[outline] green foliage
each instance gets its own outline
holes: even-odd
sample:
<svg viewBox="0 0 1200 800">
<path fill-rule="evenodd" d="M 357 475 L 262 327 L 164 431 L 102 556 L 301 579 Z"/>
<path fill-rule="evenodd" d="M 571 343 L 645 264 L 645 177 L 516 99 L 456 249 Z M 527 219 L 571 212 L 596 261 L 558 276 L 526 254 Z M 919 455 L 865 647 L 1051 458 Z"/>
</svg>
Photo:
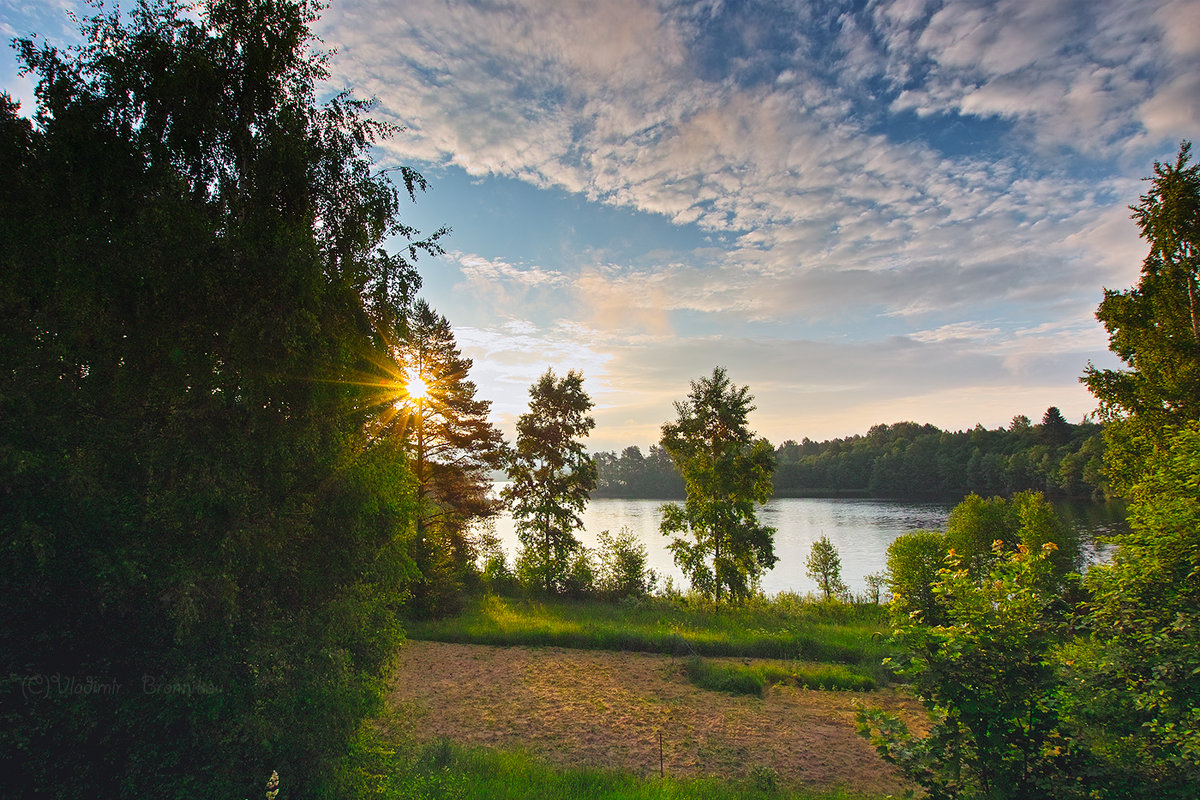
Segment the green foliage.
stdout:
<svg viewBox="0 0 1200 800">
<path fill-rule="evenodd" d="M 647 568 L 648 554 L 645 544 L 628 528 L 623 528 L 615 534 L 603 530 L 598 536 L 597 558 L 599 563 L 598 570 L 597 588 L 602 597 L 619 600 L 645 597 L 653 592 L 657 579 L 655 573 Z"/>
<path fill-rule="evenodd" d="M 926 736 L 913 736 L 900 720 L 865 710 L 859 713 L 860 732 L 872 741 L 881 755 L 922 786 L 931 798 L 1009 798 L 1030 800 L 1063 796 L 1063 777 L 1057 758 L 1063 743 L 1056 701 L 1058 684 L 1051 653 L 1061 637 L 1064 623 L 1061 606 L 1050 586 L 1052 543 L 1037 551 L 1023 545 L 1009 554 L 997 542 L 995 558 L 983 576 L 961 566 L 943 569 L 932 589 L 944 614 L 944 623 L 932 624 L 917 616 L 896 613 L 894 638 L 905 654 L 893 662 L 910 681 L 931 714 L 932 726 Z"/>
<path fill-rule="evenodd" d="M 37 117 L 22 119 L 6 96 L 0 109 L 0 438 L 0 702 L 0 771 L 12 796 L 250 796 L 277 769 L 291 798 L 326 792 L 360 720 L 379 710 L 386 667 L 402 634 L 396 617 L 413 574 L 406 547 L 415 512 L 412 480 L 399 444 L 383 432 L 377 411 L 393 398 L 372 388 L 389 353 L 377 331 L 391 329 L 419 282 L 409 260 L 438 246 L 395 220 L 400 194 L 374 169 L 369 148 L 391 129 L 363 118 L 370 105 L 344 95 L 317 106 L 315 85 L 326 77 L 321 56 L 311 52 L 314 2 L 215 0 L 187 13 L 177 3 L 149 2 L 85 22 L 83 46 L 67 51 L 19 41 L 20 58 L 37 83 Z M 405 255 L 389 255 L 381 246 L 393 236 L 411 242 Z M 423 186 L 419 174 L 402 170 L 408 194 Z"/>
<path fill-rule="evenodd" d="M 822 535 L 812 545 L 806 561 L 806 575 L 818 583 L 826 600 L 841 598 L 849 591 L 841 577 L 841 564 L 840 557 L 835 547 L 827 536 Z"/>
<path fill-rule="evenodd" d="M 597 577 L 597 568 L 593 554 L 588 548 L 580 546 L 570 554 L 568 568 L 561 581 L 561 594 L 580 600 L 596 593 Z"/>
<path fill-rule="evenodd" d="M 685 498 L 684 482 L 666 450 L 658 445 L 651 445 L 647 455 L 643 455 L 639 446 L 625 447 L 619 455 L 611 451 L 596 453 L 598 483 L 592 497 L 676 499 Z"/>
<path fill-rule="evenodd" d="M 1110 348 L 1129 368 L 1125 370 L 1099 370 L 1090 364 L 1082 380 L 1100 401 L 1102 413 L 1111 419 L 1123 419 L 1132 436 L 1154 439 L 1168 426 L 1200 418 L 1200 259 L 1200 164 L 1189 164 L 1191 143 L 1184 141 L 1173 164 L 1155 162 L 1149 190 L 1131 210 L 1144 238 L 1150 245 L 1137 287 L 1122 292 L 1107 289 L 1096 315 L 1109 332 Z M 1137 458 L 1116 460 L 1110 473 L 1116 492 L 1122 495 L 1135 483 L 1140 469 Z"/>
<path fill-rule="evenodd" d="M 887 552 L 887 576 L 892 596 L 891 609 L 902 617 L 919 613 L 928 624 L 935 624 L 943 618 L 933 588 L 946 564 L 950 549 L 943 532 L 919 530 L 898 537 L 889 546 Z"/>
<path fill-rule="evenodd" d="M 1078 534 L 1063 521 L 1040 492 L 1021 492 L 1009 499 L 998 497 L 985 499 L 973 494 L 967 497 L 953 509 L 947 522 L 946 543 L 968 568 L 978 573 L 986 571 L 998 555 L 1023 545 L 1038 552 L 1046 542 L 1055 545 L 1049 557 L 1054 569 L 1054 575 L 1059 578 L 1078 568 L 1081 554 Z M 997 540 L 1004 546 L 998 551 L 993 547 Z"/>
<path fill-rule="evenodd" d="M 987 496 L 1033 490 L 1057 497 L 1099 497 L 1105 494 L 1105 481 L 1101 471 L 1103 450 L 1100 425 L 1066 423 L 1056 408 L 1050 408 L 1040 426 L 1032 426 L 1025 417 L 1023 426 L 986 430 L 981 425 L 967 431 L 942 431 L 934 426 L 905 422 L 873 426 L 867 434 L 815 443 L 808 439 L 784 442 L 776 451 L 777 466 L 774 478 L 776 496 L 861 496 L 959 499 L 973 492 Z"/>
<path fill-rule="evenodd" d="M 892 651 L 879 637 L 886 627 L 886 612 L 871 604 L 830 604 L 813 602 L 790 594 L 769 599 L 755 599 L 737 607 L 715 607 L 710 601 L 690 602 L 656 598 L 620 603 L 562 600 L 530 601 L 488 596 L 471 603 L 461 615 L 435 621 L 413 622 L 407 633 L 415 639 L 508 646 L 550 646 L 663 653 L 675 655 L 730 656 L 852 664 L 881 683 L 888 679 L 879 662 Z"/>
<path fill-rule="evenodd" d="M 511 506 L 522 548 L 518 561 L 518 575 L 526 585 L 538 587 L 548 593 L 561 592 L 571 564 L 571 555 L 581 547 L 573 532 L 582 527 L 581 514 L 596 480 L 596 470 L 581 441 L 594 427 L 596 421 L 588 414 L 593 404 L 583 388 L 583 374 L 573 370 L 560 380 L 549 369 L 530 389 L 530 411 L 518 418 L 515 450 L 509 456 L 508 475 L 512 483 L 503 490 L 502 497 Z"/>
<path fill-rule="evenodd" d="M 882 597 L 884 588 L 888 582 L 886 574 L 882 572 L 876 572 L 865 575 L 864 578 L 866 589 L 865 597 L 867 601 L 873 604 L 880 604 Z"/>
<path fill-rule="evenodd" d="M 1129 511 L 1130 532 L 1116 538 L 1117 547 L 1111 562 L 1091 568 L 1086 581 L 1093 594 L 1087 622 L 1092 638 L 1072 660 L 1075 708 L 1091 729 L 1103 732 L 1092 737 L 1092 746 L 1106 757 L 1110 772 L 1121 775 L 1129 788 L 1164 797 L 1186 797 L 1200 781 L 1200 592 L 1200 421 L 1162 433 L 1157 446 L 1143 443 L 1149 451 L 1140 480 L 1132 487 Z"/>
<path fill-rule="evenodd" d="M 756 505 L 766 502 L 772 491 L 773 450 L 765 439 L 755 439 L 747 424 L 747 416 L 754 408 L 748 387 L 732 387 L 724 368 L 717 367 L 711 376 L 692 382 L 688 399 L 676 403 L 677 421 L 663 425 L 662 443 L 685 480 L 686 498 L 684 505 L 668 504 L 662 506 L 661 532 L 674 538 L 669 546 L 677 563 L 690 580 L 693 589 L 720 602 L 725 594 L 735 604 L 750 596 L 763 572 L 775 566 L 774 529 L 758 523 Z"/>
<path fill-rule="evenodd" d="M 469 528 L 499 513 L 499 503 L 490 497 L 491 471 L 502 464 L 504 449 L 500 432 L 487 420 L 491 402 L 476 399 L 476 385 L 467 378 L 474 362 L 461 354 L 448 320 L 435 312 L 424 300 L 418 300 L 402 321 L 403 334 L 397 346 L 400 375 L 403 379 L 421 378 L 426 396 L 408 400 L 402 421 L 412 442 L 420 512 L 411 550 L 423 578 L 414 588 L 414 610 L 418 613 L 446 613 L 460 606 L 466 585 L 473 580 L 476 555 Z"/>
<path fill-rule="evenodd" d="M 929 735 L 915 737 L 895 718 L 865 709 L 859 716 L 861 731 L 935 797 L 1192 798 L 1200 781 L 1200 618 L 1200 384 L 1200 344 L 1195 243 L 1200 229 L 1200 168 L 1188 166 L 1190 145 L 1185 142 L 1174 165 L 1156 164 L 1151 190 L 1133 212 L 1151 246 L 1138 286 L 1128 292 L 1107 291 L 1096 316 L 1109 328 L 1111 349 L 1132 369 L 1120 371 L 1089 369 L 1084 378 L 1110 420 L 1104 431 L 1111 488 L 1129 499 L 1129 533 L 1118 536 L 1112 562 L 1091 567 L 1083 587 L 1091 593 L 1069 621 L 1079 635 L 1069 638 L 1060 592 L 1074 559 L 1060 552 L 1063 530 L 1040 497 L 1019 495 L 1010 503 L 970 498 L 953 513 L 945 541 L 964 559 L 960 567 L 944 570 L 915 610 L 901 592 L 893 602 L 897 641 L 908 653 L 900 662 L 934 715 Z M 1049 412 L 1043 422 L 1043 439 L 1060 427 Z M 1062 474 L 1074 475 L 1079 465 L 1063 461 Z M 988 538 L 996 538 L 992 556 L 981 551 Z M 898 563 L 919 561 L 896 550 Z"/>
<path fill-rule="evenodd" d="M 888 579 L 893 595 L 891 606 L 895 613 L 903 616 L 918 615 L 926 624 L 935 625 L 945 621 L 945 609 L 933 589 L 950 558 L 976 576 L 985 575 L 996 561 L 1020 546 L 1039 553 L 1048 542 L 1053 545 L 1047 556 L 1052 567 L 1046 578 L 1050 583 L 1048 588 L 1063 591 L 1072 585 L 1066 576 L 1080 564 L 1079 535 L 1063 521 L 1040 493 L 1023 492 L 1010 499 L 999 497 L 987 499 L 974 495 L 968 496 L 951 511 L 945 533 L 934 531 L 914 531 L 897 538 L 889 547 L 887 555 Z"/>
</svg>

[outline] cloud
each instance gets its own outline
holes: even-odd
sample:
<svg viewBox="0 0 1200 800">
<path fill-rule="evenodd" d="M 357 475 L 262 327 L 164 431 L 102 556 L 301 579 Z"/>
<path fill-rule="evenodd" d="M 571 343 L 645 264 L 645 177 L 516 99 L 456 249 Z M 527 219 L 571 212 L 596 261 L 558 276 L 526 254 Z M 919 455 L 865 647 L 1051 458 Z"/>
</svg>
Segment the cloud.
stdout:
<svg viewBox="0 0 1200 800">
<path fill-rule="evenodd" d="M 1002 384 L 1045 387 L 1052 366 L 1071 376 L 1104 345 L 1092 316 L 1101 285 L 1130 285 L 1143 254 L 1126 210 L 1150 161 L 1196 127 L 1198 47 L 1185 32 L 1197 6 L 1189 1 L 882 0 L 869 4 L 676 4 L 629 0 L 608 4 L 546 0 L 347 2 L 335 3 L 322 24 L 324 37 L 339 48 L 335 80 L 380 96 L 382 112 L 408 128 L 386 146 L 388 159 L 459 167 L 472 176 L 502 175 L 665 219 L 696 234 L 694 245 L 648 246 L 642 258 L 579 251 L 550 268 L 480 249 L 455 256 L 463 290 L 490 301 L 497 311 L 476 321 L 483 348 L 519 370 L 495 378 L 526 383 L 542 352 L 587 362 L 598 376 L 633 386 L 640 413 L 663 398 L 662 380 L 695 378 L 701 362 L 727 353 L 739 363 L 772 363 L 755 374 L 772 386 L 771 413 L 781 420 L 790 401 L 832 419 L 844 409 L 904 399 L 881 378 L 863 376 L 878 357 L 899 368 L 874 367 L 889 380 L 973 399 Z M 535 321 L 534 332 L 502 327 L 513 316 Z M 821 377 L 814 385 L 790 379 L 792 373 Z M 584 327 L 565 335 L 567 317 Z"/>
<path fill-rule="evenodd" d="M 1157 143 L 1184 135 L 1195 117 L 1186 113 L 1168 118 L 1159 109 L 1169 107 L 1170 97 L 1183 101 L 1189 77 L 1197 70 L 1195 37 L 1183 32 L 1195 29 L 1196 5 L 1185 1 L 1127 3 L 1120 0 L 1025 2 L 1021 0 L 965 0 L 946 4 L 927 18 L 914 13 L 907 2 L 894 14 L 886 2 L 874 15 L 890 53 L 890 73 L 901 90 L 892 107 L 900 110 L 1009 119 L 1021 125 L 1032 141 L 1049 147 L 1106 153 L 1119 151 L 1131 137 Z M 1195 109 L 1194 93 L 1182 105 Z M 1150 96 L 1149 107 L 1139 105 Z"/>
<path fill-rule="evenodd" d="M 468 282 L 490 285 L 504 283 L 527 287 L 540 287 L 562 285 L 568 279 L 560 272 L 529 265 L 519 266 L 497 259 L 488 259 L 476 255 L 454 254 L 461 271 Z"/>
<path fill-rule="evenodd" d="M 846 11 L 824 17 L 766 19 L 787 32 L 792 49 L 756 50 L 747 44 L 769 36 L 754 13 L 733 17 L 717 5 L 691 14 L 657 4 L 623 0 L 618 10 L 586 3 L 512 2 L 442 6 L 415 0 L 368 29 L 332 17 L 327 36 L 343 45 L 336 66 L 349 84 L 366 85 L 410 131 L 390 144 L 395 157 L 458 165 L 473 175 L 504 174 L 708 229 L 742 234 L 739 256 L 750 268 L 861 271 L 908 256 L 914 265 L 939 261 L 938 253 L 970 241 L 973 250 L 1007 251 L 1013 229 L 1041 224 L 1022 238 L 1055 261 L 1062 242 L 1080 231 L 1069 211 L 1111 208 L 1113 198 L 1065 197 L 1079 187 L 1059 168 L 1030 173 L 1028 161 L 1002 151 L 947 157 L 919 139 L 897 142 L 874 130 L 862 107 L 862 83 L 877 75 L 912 76 L 896 87 L 892 110 L 1012 119 L 1032 129 L 1032 143 L 1108 147 L 1129 131 L 1141 102 L 1146 129 L 1165 136 L 1189 120 L 1190 72 L 1148 94 L 1142 68 L 1157 64 L 1142 40 L 1159 29 L 1143 15 L 1121 14 L 1119 3 L 960 2 L 933 9 L 923 2 L 881 3 L 869 14 Z M 715 55 L 718 32 L 736 55 Z M 710 74 L 706 66 L 716 57 L 726 71 Z M 770 80 L 748 80 L 744 73 L 771 72 Z"/>
</svg>

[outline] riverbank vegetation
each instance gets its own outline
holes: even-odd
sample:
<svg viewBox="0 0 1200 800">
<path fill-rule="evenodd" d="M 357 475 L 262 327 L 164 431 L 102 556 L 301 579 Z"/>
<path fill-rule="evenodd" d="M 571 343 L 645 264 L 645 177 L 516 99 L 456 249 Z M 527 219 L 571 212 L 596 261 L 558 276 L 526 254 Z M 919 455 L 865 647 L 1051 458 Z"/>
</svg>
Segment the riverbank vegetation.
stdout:
<svg viewBox="0 0 1200 800">
<path fill-rule="evenodd" d="M 1190 163 L 1190 144 L 1184 142 L 1174 163 L 1156 164 L 1149 191 L 1132 211 L 1151 247 L 1138 285 L 1126 292 L 1107 290 L 1098 313 L 1126 370 L 1088 369 L 1085 379 L 1110 420 L 1105 433 L 1110 484 L 1129 499 L 1129 531 L 1117 537 L 1112 560 L 1092 566 L 1080 580 L 1048 511 L 1034 497 L 972 503 L 944 535 L 923 533 L 899 539 L 888 557 L 894 576 L 903 562 L 905 584 L 893 582 L 893 641 L 903 652 L 895 662 L 929 709 L 932 725 L 926 734 L 914 734 L 894 715 L 863 709 L 859 726 L 881 754 L 937 798 L 1190 798 L 1200 783 L 1200 644 L 1196 636 L 1200 603 L 1200 367 L 1200 167 Z M 996 536 L 989 552 L 971 528 Z"/>
<path fill-rule="evenodd" d="M 785 442 L 775 447 L 774 497 L 869 497 L 958 500 L 974 492 L 982 496 L 1007 495 L 1032 489 L 1057 498 L 1102 499 L 1109 493 L 1103 471 L 1104 444 L 1101 425 L 1093 422 L 1068 423 L 1054 407 L 1046 410 L 1039 424 L 1020 414 L 1007 427 L 990 430 L 979 426 L 967 431 L 943 431 L 932 425 L 909 422 L 874 425 L 866 434 L 818 442 L 807 439 Z M 597 454 L 598 482 L 593 497 L 674 499 L 683 496 L 683 482 L 665 452 L 655 444 L 645 456 L 638 446 Z"/>
</svg>

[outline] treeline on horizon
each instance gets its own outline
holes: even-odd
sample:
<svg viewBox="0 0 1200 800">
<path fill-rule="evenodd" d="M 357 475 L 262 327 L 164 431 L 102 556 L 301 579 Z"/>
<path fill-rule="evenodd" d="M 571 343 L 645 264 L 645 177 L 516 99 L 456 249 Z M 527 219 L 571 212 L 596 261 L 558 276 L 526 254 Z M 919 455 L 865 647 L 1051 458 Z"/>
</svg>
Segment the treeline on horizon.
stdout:
<svg viewBox="0 0 1200 800">
<path fill-rule="evenodd" d="M 1068 423 L 1055 406 L 1046 410 L 1039 425 L 1018 414 L 1007 428 L 987 429 L 979 424 L 967 431 L 943 431 L 935 426 L 906 421 L 872 426 L 866 434 L 815 442 L 806 437 L 799 442 L 789 440 L 776 447 L 775 497 L 825 496 L 917 498 L 958 498 L 974 493 L 984 496 L 1008 495 L 1027 490 L 1041 491 L 1051 497 L 1103 499 L 1106 495 L 1103 467 L 1103 426 L 1092 422 Z M 593 497 L 674 499 L 684 496 L 683 481 L 663 447 L 653 444 L 646 455 L 636 446 L 595 454 L 599 478 Z"/>
</svg>

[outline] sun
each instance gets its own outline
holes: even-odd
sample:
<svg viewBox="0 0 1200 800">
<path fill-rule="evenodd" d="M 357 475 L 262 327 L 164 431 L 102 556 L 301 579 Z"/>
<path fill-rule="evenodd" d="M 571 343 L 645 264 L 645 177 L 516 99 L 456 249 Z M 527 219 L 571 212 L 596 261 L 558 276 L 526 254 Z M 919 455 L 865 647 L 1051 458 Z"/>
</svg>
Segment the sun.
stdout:
<svg viewBox="0 0 1200 800">
<path fill-rule="evenodd" d="M 426 382 L 420 377 L 416 376 L 408 380 L 405 386 L 406 393 L 410 399 L 419 401 L 426 399 L 429 395 L 429 388 Z"/>
</svg>

